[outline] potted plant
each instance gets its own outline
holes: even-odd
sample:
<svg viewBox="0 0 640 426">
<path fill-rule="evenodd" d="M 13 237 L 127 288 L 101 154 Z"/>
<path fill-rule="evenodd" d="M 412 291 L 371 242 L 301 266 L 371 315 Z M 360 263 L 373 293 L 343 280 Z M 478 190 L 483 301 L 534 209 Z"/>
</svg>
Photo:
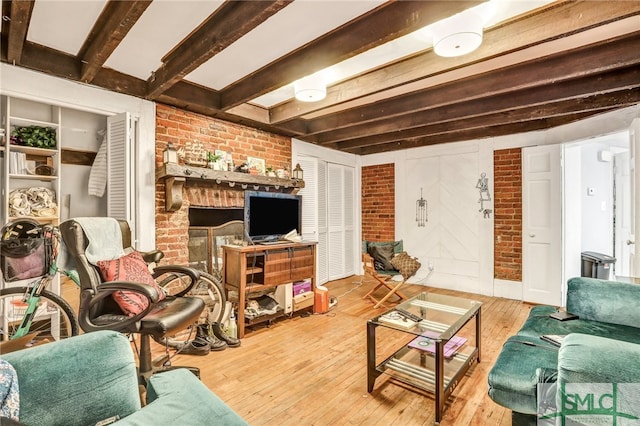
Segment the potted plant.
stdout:
<svg viewBox="0 0 640 426">
<path fill-rule="evenodd" d="M 276 173 L 273 167 L 272 166 L 268 166 L 265 170 L 267 176 L 272 177 L 276 177 Z"/>
<path fill-rule="evenodd" d="M 208 167 L 214 170 L 220 170 L 220 166 L 219 161 L 221 158 L 221 156 L 208 151 L 207 155 Z"/>
<path fill-rule="evenodd" d="M 17 125 L 11 133 L 11 143 L 31 147 L 47 149 L 56 149 L 56 133 L 55 129 L 48 127 L 32 126 L 18 127 Z"/>
</svg>

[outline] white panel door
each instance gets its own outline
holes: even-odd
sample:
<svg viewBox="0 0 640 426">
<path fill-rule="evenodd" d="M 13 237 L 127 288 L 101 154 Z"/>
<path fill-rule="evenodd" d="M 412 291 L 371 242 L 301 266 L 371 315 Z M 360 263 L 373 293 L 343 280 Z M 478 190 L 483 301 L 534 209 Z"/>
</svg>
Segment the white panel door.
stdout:
<svg viewBox="0 0 640 426">
<path fill-rule="evenodd" d="M 614 222 L 615 228 L 615 248 L 614 250 L 616 259 L 615 272 L 616 276 L 631 276 L 631 268 L 633 261 L 633 251 L 634 245 L 630 243 L 634 242 L 633 227 L 633 208 L 631 186 L 632 188 L 631 173 L 631 160 L 629 151 L 625 151 L 614 155 L 615 209 L 615 218 Z"/>
<path fill-rule="evenodd" d="M 479 176 L 477 152 L 467 152 L 451 155 L 444 155 L 406 160 L 406 186 L 411 194 L 397 210 L 398 218 L 403 227 L 401 235 L 396 236 L 403 239 L 405 248 L 410 255 L 418 258 L 422 265 L 415 277 L 416 282 L 423 280 L 428 276 L 429 282 L 439 286 L 468 291 L 477 291 L 479 276 L 479 222 L 482 218 L 482 214 L 479 210 L 479 194 L 476 186 Z M 419 227 L 417 222 L 421 201 L 425 202 L 427 220 L 424 226 Z M 429 273 L 428 264 L 434 265 L 433 273 Z"/>
<path fill-rule="evenodd" d="M 561 145 L 522 148 L 523 172 L 523 297 L 525 301 L 544 304 L 560 306 L 562 302 L 562 269 L 561 222 L 562 218 L 561 197 Z"/>
<path fill-rule="evenodd" d="M 630 190 L 631 194 L 630 205 L 631 210 L 630 221 L 630 238 L 625 242 L 628 246 L 629 264 L 630 262 L 629 275 L 635 277 L 640 277 L 640 255 L 638 255 L 637 245 L 640 240 L 640 226 L 638 216 L 640 212 L 640 196 L 638 192 L 640 188 L 640 117 L 633 120 L 630 130 L 630 150 L 631 154 L 630 165 Z"/>
<path fill-rule="evenodd" d="M 132 178 L 135 174 L 132 165 L 132 159 L 131 150 L 133 145 L 131 141 L 132 133 L 132 124 L 129 112 L 107 117 L 107 216 L 122 220 L 127 220 L 132 228 L 134 227 L 132 202 L 134 191 Z"/>
</svg>

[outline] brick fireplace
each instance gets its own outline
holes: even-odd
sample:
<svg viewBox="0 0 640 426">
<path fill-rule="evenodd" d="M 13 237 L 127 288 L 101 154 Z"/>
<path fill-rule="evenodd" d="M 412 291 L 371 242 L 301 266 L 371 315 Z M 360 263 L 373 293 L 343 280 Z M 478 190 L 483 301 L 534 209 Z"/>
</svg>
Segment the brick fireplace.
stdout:
<svg viewBox="0 0 640 426">
<path fill-rule="evenodd" d="M 202 143 L 207 151 L 221 150 L 232 153 L 236 166 L 246 161 L 247 156 L 263 158 L 267 166 L 271 166 L 275 169 L 289 167 L 291 163 L 291 139 L 255 129 L 234 124 L 160 104 L 156 105 L 156 168 L 161 169 L 163 152 L 170 141 L 176 148 L 186 147 L 187 143 Z M 164 263 L 188 265 L 189 215 L 189 208 L 244 208 L 244 189 L 255 189 L 251 186 L 244 188 L 239 183 L 233 186 L 229 183 L 209 180 L 186 179 L 181 189 L 182 203 L 176 211 L 166 211 L 166 183 L 160 179 L 156 183 L 156 197 L 155 201 L 156 221 L 156 247 L 165 253 Z M 277 190 L 284 191 L 284 187 Z"/>
</svg>

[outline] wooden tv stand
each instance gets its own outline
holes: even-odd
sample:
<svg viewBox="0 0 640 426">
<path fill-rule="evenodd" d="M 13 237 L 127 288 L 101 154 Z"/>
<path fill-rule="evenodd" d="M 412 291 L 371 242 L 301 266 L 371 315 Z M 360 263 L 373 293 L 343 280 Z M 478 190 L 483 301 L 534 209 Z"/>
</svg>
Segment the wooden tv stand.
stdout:
<svg viewBox="0 0 640 426">
<path fill-rule="evenodd" d="M 227 245 L 223 246 L 224 277 L 223 278 L 225 289 L 228 295 L 230 288 L 238 291 L 238 305 L 237 326 L 239 339 L 245 336 L 245 311 L 247 296 L 252 293 L 262 292 L 280 285 L 308 279 L 311 280 L 311 291 L 315 291 L 316 259 L 316 242 L 303 242 L 299 243 L 283 242 L 284 243 L 246 246 Z"/>
</svg>

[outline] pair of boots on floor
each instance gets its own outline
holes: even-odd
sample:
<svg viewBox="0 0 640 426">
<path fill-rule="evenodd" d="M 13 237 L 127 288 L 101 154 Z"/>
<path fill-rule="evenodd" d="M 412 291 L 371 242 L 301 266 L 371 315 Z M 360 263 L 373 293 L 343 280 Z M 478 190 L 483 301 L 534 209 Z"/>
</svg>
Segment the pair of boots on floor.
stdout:
<svg viewBox="0 0 640 426">
<path fill-rule="evenodd" d="M 178 350 L 180 354 L 206 355 L 211 351 L 220 351 L 225 349 L 228 347 L 237 347 L 241 344 L 239 339 L 227 335 L 220 325 L 220 323 L 206 323 L 197 325 L 196 338 L 186 342 L 184 346 Z"/>
</svg>

